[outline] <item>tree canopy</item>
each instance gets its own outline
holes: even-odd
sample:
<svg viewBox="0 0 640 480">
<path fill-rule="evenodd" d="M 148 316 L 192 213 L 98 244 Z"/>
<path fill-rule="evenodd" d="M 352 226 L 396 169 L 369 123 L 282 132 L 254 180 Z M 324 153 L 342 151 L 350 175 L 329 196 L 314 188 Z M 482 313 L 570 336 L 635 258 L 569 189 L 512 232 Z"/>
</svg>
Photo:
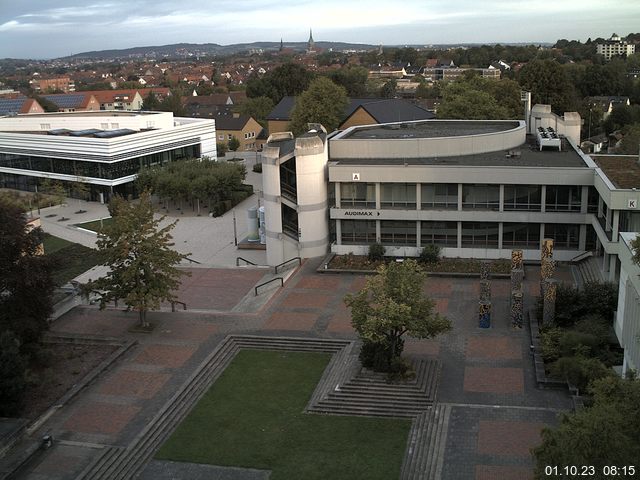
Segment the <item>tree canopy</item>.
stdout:
<svg viewBox="0 0 640 480">
<path fill-rule="evenodd" d="M 448 84 L 444 88 L 442 101 L 438 109 L 438 117 L 446 119 L 514 119 L 523 117 L 523 107 L 520 101 L 520 88 L 516 81 L 505 79 L 497 81 L 482 78 L 476 75 L 466 77 Z"/>
<path fill-rule="evenodd" d="M 602 479 L 613 477 L 603 475 L 603 467 L 614 465 L 634 465 L 638 469 L 637 460 L 640 456 L 640 380 L 626 380 L 616 376 L 611 376 L 594 382 L 591 392 L 593 396 L 593 406 L 582 409 L 574 413 L 564 414 L 558 427 L 544 429 L 542 435 L 542 444 L 534 450 L 537 465 L 535 474 L 537 479 L 549 478 L 545 476 L 544 467 L 550 465 L 590 465 L 595 467 L 596 475 L 589 478 Z"/>
<path fill-rule="evenodd" d="M 529 62 L 523 66 L 519 73 L 519 82 L 521 86 L 532 93 L 532 100 L 533 104 L 549 104 L 555 112 L 562 114 L 567 111 L 575 111 L 577 108 L 577 100 L 576 91 L 574 85 L 572 84 L 565 68 L 554 60 L 549 59 L 543 60 L 536 59 Z"/>
<path fill-rule="evenodd" d="M 47 320 L 52 310 L 52 295 L 54 286 L 51 274 L 51 266 L 49 260 L 44 256 L 38 254 L 42 240 L 42 232 L 40 228 L 30 229 L 27 225 L 27 220 L 21 208 L 4 197 L 0 197 L 0 293 L 0 333 L 8 330 L 14 333 L 22 346 L 32 344 L 38 341 L 42 333 L 47 327 Z"/>
<path fill-rule="evenodd" d="M 91 291 L 97 291 L 101 293 L 100 305 L 103 309 L 109 301 L 122 300 L 130 308 L 139 312 L 141 326 L 147 327 L 146 312 L 160 307 L 161 302 L 176 300 L 175 291 L 180 285 L 180 277 L 187 273 L 177 268 L 178 264 L 189 255 L 176 252 L 173 248 L 171 230 L 175 227 L 177 220 L 163 227 L 159 227 L 165 217 L 155 219 L 149 193 L 144 191 L 137 202 L 127 201 L 120 197 L 114 197 L 110 204 L 113 221 L 101 230 L 97 243 L 98 248 L 103 257 L 103 264 L 109 267 L 109 272 L 103 277 L 88 283 L 85 288 Z"/>
<path fill-rule="evenodd" d="M 363 97 L 367 95 L 367 90 L 368 70 L 361 66 L 356 66 L 350 65 L 333 71 L 329 74 L 329 78 L 335 83 L 345 88 L 348 96 L 354 98 Z"/>
<path fill-rule="evenodd" d="M 376 275 L 368 278 L 365 286 L 359 293 L 347 295 L 344 300 L 347 306 L 351 308 L 352 324 L 359 336 L 367 343 L 382 345 L 387 355 L 387 364 L 390 365 L 402 352 L 402 336 L 408 334 L 415 338 L 431 338 L 448 331 L 452 328 L 450 321 L 435 311 L 435 303 L 424 294 L 423 288 L 426 275 L 417 262 L 410 259 L 401 263 L 393 262 L 379 267 Z"/>
<path fill-rule="evenodd" d="M 239 113 L 250 116 L 260 123 L 265 129 L 267 125 L 266 118 L 267 116 L 275 106 L 271 98 L 264 96 L 259 96 L 261 97 L 249 98 L 244 102 L 239 105 L 238 110 Z"/>
<path fill-rule="evenodd" d="M 308 123 L 320 123 L 326 128 L 328 132 L 334 131 L 340 124 L 344 116 L 345 110 L 348 104 L 348 100 L 345 88 L 338 86 L 326 77 L 319 77 L 312 81 L 308 89 L 301 94 L 296 100 L 295 106 L 291 115 L 290 129 L 296 135 L 306 132 Z"/>
<path fill-rule="evenodd" d="M 251 98 L 260 97 L 269 97 L 275 105 L 285 96 L 296 96 L 306 90 L 313 78 L 313 73 L 306 70 L 303 66 L 292 63 L 286 63 L 263 75 L 261 77 L 256 74 L 247 81 L 247 96 Z"/>
</svg>

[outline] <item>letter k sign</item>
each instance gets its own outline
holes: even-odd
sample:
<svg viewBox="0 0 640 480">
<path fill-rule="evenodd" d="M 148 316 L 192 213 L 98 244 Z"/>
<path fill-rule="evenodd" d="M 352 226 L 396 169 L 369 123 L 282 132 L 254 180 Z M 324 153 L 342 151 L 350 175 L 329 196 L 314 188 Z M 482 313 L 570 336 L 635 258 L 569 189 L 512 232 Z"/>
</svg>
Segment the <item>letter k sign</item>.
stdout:
<svg viewBox="0 0 640 480">
<path fill-rule="evenodd" d="M 629 199 L 628 202 L 628 208 L 631 209 L 636 209 L 637 207 L 638 201 L 635 199 Z"/>
</svg>

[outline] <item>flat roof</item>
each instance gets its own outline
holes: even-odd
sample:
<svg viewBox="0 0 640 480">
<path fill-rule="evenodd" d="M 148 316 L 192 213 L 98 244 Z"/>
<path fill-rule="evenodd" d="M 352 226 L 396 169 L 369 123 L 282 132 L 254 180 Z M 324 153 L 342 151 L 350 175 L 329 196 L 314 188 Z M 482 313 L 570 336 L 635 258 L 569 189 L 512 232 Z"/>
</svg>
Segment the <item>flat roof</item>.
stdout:
<svg viewBox="0 0 640 480">
<path fill-rule="evenodd" d="M 96 110 L 94 111 L 59 112 L 40 113 L 36 113 L 19 115 L 18 118 L 23 117 L 29 118 L 62 117 L 98 117 L 102 116 L 107 117 L 134 117 L 140 115 L 156 115 L 165 113 L 167 112 L 139 111 L 104 110 Z"/>
<path fill-rule="evenodd" d="M 640 188 L 640 161 L 637 155 L 589 155 L 603 171 L 616 188 L 625 189 Z"/>
<path fill-rule="evenodd" d="M 538 147 L 529 141 L 533 140 L 528 137 L 528 142 L 515 149 L 503 150 L 478 154 L 440 157 L 418 158 L 350 158 L 346 159 L 330 158 L 330 162 L 337 165 L 370 165 L 375 166 L 394 165 L 416 165 L 461 166 L 533 167 L 548 168 L 557 167 L 580 168 L 589 168 L 583 158 L 572 147 L 562 152 L 555 149 L 546 149 L 539 151 Z"/>
<path fill-rule="evenodd" d="M 396 139 L 419 138 L 431 138 L 454 137 L 495 133 L 512 130 L 520 126 L 519 121 L 490 121 L 486 120 L 478 121 L 433 120 L 429 121 L 357 127 L 341 136 L 335 140 L 346 139 Z"/>
</svg>

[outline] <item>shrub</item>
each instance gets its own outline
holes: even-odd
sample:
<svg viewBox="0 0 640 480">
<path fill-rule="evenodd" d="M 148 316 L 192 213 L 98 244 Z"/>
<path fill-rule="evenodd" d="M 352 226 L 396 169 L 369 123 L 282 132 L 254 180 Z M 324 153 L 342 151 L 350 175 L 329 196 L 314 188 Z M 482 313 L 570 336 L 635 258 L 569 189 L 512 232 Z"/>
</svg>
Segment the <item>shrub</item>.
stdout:
<svg viewBox="0 0 640 480">
<path fill-rule="evenodd" d="M 441 247 L 434 244 L 430 244 L 423 247 L 420 253 L 419 258 L 420 262 L 427 263 L 436 263 L 440 261 Z"/>
<path fill-rule="evenodd" d="M 558 343 L 561 356 L 569 357 L 582 353 L 580 354 L 591 356 L 598 351 L 598 347 L 602 344 L 601 340 L 592 334 L 580 332 L 574 330 L 570 330 L 564 332 L 559 339 L 559 343 Z"/>
<path fill-rule="evenodd" d="M 369 246 L 368 257 L 369 261 L 382 261 L 384 258 L 385 248 L 382 244 L 378 243 L 374 243 Z"/>
<path fill-rule="evenodd" d="M 540 337 L 541 354 L 546 362 L 553 362 L 560 358 L 560 339 L 563 333 L 563 330 L 559 328 L 550 328 L 541 332 Z"/>
<path fill-rule="evenodd" d="M 580 355 L 569 357 L 562 357 L 553 364 L 550 369 L 552 376 L 558 379 L 566 380 L 581 391 L 586 391 L 587 387 L 595 380 L 609 376 L 614 375 L 613 371 L 605 366 L 600 360 L 593 358 L 586 358 Z"/>
<path fill-rule="evenodd" d="M 262 173 L 262 163 L 255 163 L 252 168 L 253 172 L 260 173 Z"/>
<path fill-rule="evenodd" d="M 220 157 L 224 157 L 226 154 L 228 150 L 227 144 L 223 142 L 220 142 L 216 144 L 217 156 Z"/>
<path fill-rule="evenodd" d="M 364 367 L 380 372 L 392 373 L 394 363 L 392 359 L 392 354 L 390 344 L 383 342 L 375 342 L 364 340 L 359 356 L 360 361 Z M 398 359 L 404 347 L 404 339 L 399 338 L 396 347 L 396 353 Z M 397 364 L 398 371 L 403 370 Z M 402 372 L 406 374 L 406 369 Z"/>
<path fill-rule="evenodd" d="M 26 363 L 20 352 L 20 343 L 16 335 L 7 329 L 0 337 L 0 417 L 7 416 L 14 416 L 19 414 L 23 404 L 24 394 L 26 386 Z"/>
</svg>

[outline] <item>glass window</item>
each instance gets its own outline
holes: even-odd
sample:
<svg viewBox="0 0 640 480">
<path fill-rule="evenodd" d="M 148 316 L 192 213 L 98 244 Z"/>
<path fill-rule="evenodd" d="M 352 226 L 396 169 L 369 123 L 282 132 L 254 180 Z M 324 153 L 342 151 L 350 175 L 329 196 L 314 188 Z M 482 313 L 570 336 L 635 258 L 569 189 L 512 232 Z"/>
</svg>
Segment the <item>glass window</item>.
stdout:
<svg viewBox="0 0 640 480">
<path fill-rule="evenodd" d="M 519 247 L 522 248 L 538 249 L 540 246 L 540 224 L 534 223 L 503 223 L 503 248 Z"/>
<path fill-rule="evenodd" d="M 421 243 L 423 246 L 429 244 L 434 244 L 445 247 L 457 247 L 457 234 L 458 230 L 457 226 L 457 222 L 453 221 L 446 222 L 426 221 L 421 221 Z"/>
<path fill-rule="evenodd" d="M 368 245 L 376 242 L 376 222 L 369 220 L 341 220 L 341 226 L 342 244 L 347 244 Z"/>
<path fill-rule="evenodd" d="M 499 185 L 463 185 L 463 194 L 462 205 L 463 209 L 499 210 L 500 190 Z"/>
<path fill-rule="evenodd" d="M 416 246 L 417 244 L 416 231 L 416 221 L 381 221 L 381 243 L 387 245 L 395 245 Z"/>
<path fill-rule="evenodd" d="M 299 236 L 298 220 L 298 216 L 297 211 L 284 204 L 282 204 L 282 224 L 283 232 L 294 239 L 298 240 Z"/>
<path fill-rule="evenodd" d="M 356 207 L 375 208 L 376 204 L 375 197 L 375 184 L 371 183 L 361 183 L 356 182 L 352 183 L 340 183 L 341 204 L 341 208 Z"/>
<path fill-rule="evenodd" d="M 598 210 L 599 194 L 596 188 L 592 186 L 588 186 L 588 213 L 592 213 L 597 214 Z"/>
<path fill-rule="evenodd" d="M 465 247 L 490 248 L 498 248 L 498 231 L 499 233 L 498 223 L 486 222 L 462 222 L 462 246 Z"/>
<path fill-rule="evenodd" d="M 545 226 L 545 238 L 550 238 L 554 240 L 554 248 L 561 249 L 568 249 L 577 250 L 579 246 L 579 225 L 565 224 L 547 224 Z"/>
<path fill-rule="evenodd" d="M 581 208 L 581 186 L 560 186 L 550 185 L 546 187 L 546 211 L 574 211 L 579 212 Z"/>
<path fill-rule="evenodd" d="M 284 162 L 280 166 L 280 186 L 282 195 L 294 201 L 297 201 L 297 189 L 296 166 L 296 160 L 294 156 L 293 158 Z"/>
<path fill-rule="evenodd" d="M 384 208 L 411 209 L 416 209 L 416 183 L 385 183 L 381 185 L 381 207 Z"/>
<path fill-rule="evenodd" d="M 421 184 L 421 209 L 457 209 L 458 205 L 458 184 Z"/>
<path fill-rule="evenodd" d="M 537 211 L 541 211 L 541 186 L 537 185 L 504 185 L 504 210 L 514 210 Z"/>
</svg>

